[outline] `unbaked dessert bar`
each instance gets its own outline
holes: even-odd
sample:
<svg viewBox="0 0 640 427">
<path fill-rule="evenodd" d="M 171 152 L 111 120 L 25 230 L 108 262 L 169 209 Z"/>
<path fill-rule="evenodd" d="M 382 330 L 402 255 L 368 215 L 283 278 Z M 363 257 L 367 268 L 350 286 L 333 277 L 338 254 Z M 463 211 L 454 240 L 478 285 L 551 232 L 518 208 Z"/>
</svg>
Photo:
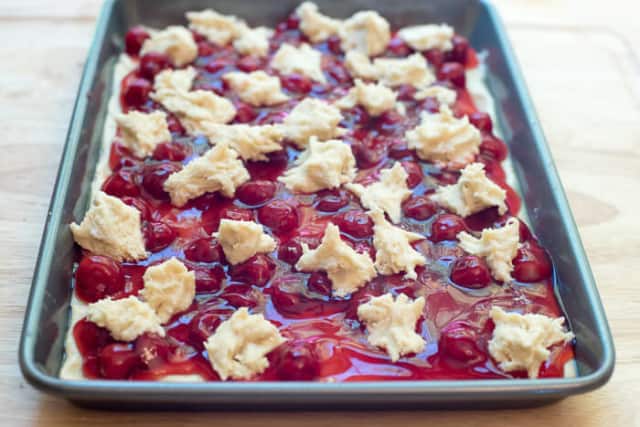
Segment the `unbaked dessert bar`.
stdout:
<svg viewBox="0 0 640 427">
<path fill-rule="evenodd" d="M 573 334 L 568 330 L 555 296 L 552 261 L 519 215 L 521 203 L 510 174 L 507 146 L 494 129 L 493 101 L 486 87 L 481 56 L 446 23 L 432 23 L 396 29 L 376 11 L 360 11 L 343 20 L 325 15 L 312 3 L 304 2 L 274 28 L 252 27 L 243 19 L 212 10 L 186 12 L 186 24 L 157 29 L 135 26 L 126 33 L 124 51 L 114 67 L 112 95 L 103 133 L 104 140 L 87 212 L 69 227 L 79 248 L 72 282 L 73 298 L 65 361 L 59 376 L 69 379 L 114 379 L 180 381 L 345 381 L 564 377 L 573 363 Z"/>
</svg>

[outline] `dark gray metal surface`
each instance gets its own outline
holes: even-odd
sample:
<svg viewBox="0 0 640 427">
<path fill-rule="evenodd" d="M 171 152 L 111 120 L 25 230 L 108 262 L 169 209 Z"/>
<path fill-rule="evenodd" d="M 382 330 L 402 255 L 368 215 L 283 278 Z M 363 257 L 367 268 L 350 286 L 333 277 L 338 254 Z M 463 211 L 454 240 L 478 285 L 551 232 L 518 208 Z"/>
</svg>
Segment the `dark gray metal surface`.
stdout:
<svg viewBox="0 0 640 427">
<path fill-rule="evenodd" d="M 252 24 L 274 25 L 294 8 L 298 1 L 206 0 L 107 0 L 98 22 L 94 41 L 86 64 L 64 150 L 42 241 L 25 318 L 19 356 L 21 369 L 26 379 L 37 388 L 90 406 L 133 407 L 143 403 L 160 407 L 224 407 L 250 404 L 252 408 L 267 406 L 271 408 L 300 406 L 385 408 L 397 406 L 434 407 L 498 407 L 533 406 L 597 388 L 609 379 L 614 367 L 614 350 L 611 336 L 591 272 L 551 156 L 503 27 L 493 7 L 483 0 L 401 0 L 393 1 L 337 0 L 316 0 L 323 12 L 336 17 L 346 17 L 359 9 L 376 9 L 396 27 L 427 22 L 447 22 L 468 38 L 475 49 L 488 51 L 488 84 L 495 98 L 499 124 L 509 147 L 533 231 L 552 255 L 557 277 L 557 292 L 576 338 L 577 378 L 524 380 L 422 381 L 350 383 L 212 383 L 190 384 L 108 381 L 68 381 L 57 378 L 61 364 L 71 296 L 70 279 L 75 247 L 67 224 L 81 219 L 87 204 L 89 186 L 95 170 L 111 82 L 111 75 L 116 57 L 123 49 L 123 37 L 128 27 L 139 23 L 160 27 L 184 21 L 183 12 L 209 7 L 244 17 Z"/>
</svg>

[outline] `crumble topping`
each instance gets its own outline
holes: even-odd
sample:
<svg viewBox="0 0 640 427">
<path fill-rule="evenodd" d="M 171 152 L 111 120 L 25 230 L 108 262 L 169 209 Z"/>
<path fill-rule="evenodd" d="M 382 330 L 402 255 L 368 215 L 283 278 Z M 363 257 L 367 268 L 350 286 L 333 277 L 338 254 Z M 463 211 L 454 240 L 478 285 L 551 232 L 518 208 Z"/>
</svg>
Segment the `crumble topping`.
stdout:
<svg viewBox="0 0 640 427">
<path fill-rule="evenodd" d="M 161 323 L 166 323 L 175 314 L 185 310 L 192 304 L 195 296 L 195 273 L 192 271 L 188 271 L 184 264 L 176 258 L 174 257 L 161 263 L 148 267 L 143 276 L 144 287 L 139 294 L 143 299 L 156 313 Z"/>
<path fill-rule="evenodd" d="M 247 28 L 246 23 L 242 20 L 232 15 L 223 15 L 211 9 L 207 9 L 199 12 L 192 11 L 185 14 L 189 22 L 189 28 L 196 31 L 204 36 L 211 42 L 221 46 L 227 45 L 234 39 L 238 38 Z"/>
<path fill-rule="evenodd" d="M 155 76 L 154 81 L 154 91 L 152 94 L 152 99 L 162 103 L 163 99 L 191 91 L 193 82 L 197 75 L 196 69 L 190 66 L 184 69 L 177 70 L 167 69 L 162 71 Z"/>
<path fill-rule="evenodd" d="M 500 215 L 504 214 L 507 210 L 507 206 L 505 202 L 506 196 L 506 191 L 488 178 L 485 173 L 483 163 L 473 163 L 468 165 L 461 171 L 461 175 L 456 184 L 439 187 L 431 198 L 441 205 L 459 215 L 465 217 L 493 206 L 497 206 Z"/>
<path fill-rule="evenodd" d="M 334 19 L 320 13 L 316 4 L 311 2 L 304 2 L 296 9 L 296 13 L 300 20 L 300 29 L 309 39 L 313 43 L 318 43 L 324 41 L 330 37 L 337 34 L 341 24 L 339 20 Z"/>
<path fill-rule="evenodd" d="M 398 32 L 398 36 L 403 40 L 411 47 L 415 50 L 419 51 L 423 51 L 431 49 L 439 49 L 443 51 L 451 50 L 453 46 L 452 39 L 454 35 L 454 31 L 451 26 L 444 24 L 430 24 L 428 25 L 422 25 L 406 27 L 402 29 Z"/>
<path fill-rule="evenodd" d="M 237 187 L 250 179 L 249 174 L 242 162 L 238 157 L 238 153 L 226 144 L 220 142 L 201 156 L 195 159 L 185 166 L 181 171 L 171 174 L 164 183 L 164 188 L 170 195 L 172 204 L 179 207 L 183 206 L 190 200 L 208 192 L 220 191 L 226 197 L 233 197 Z"/>
<path fill-rule="evenodd" d="M 181 67 L 192 62 L 197 58 L 198 50 L 196 43 L 191 32 L 187 29 L 181 26 L 170 26 L 165 29 L 160 31 L 152 31 L 149 39 L 145 40 L 140 51 L 141 56 L 149 52 L 157 52 L 167 54 L 175 66 Z"/>
<path fill-rule="evenodd" d="M 426 300 L 422 297 L 412 300 L 404 294 L 398 295 L 394 301 L 392 294 L 388 293 L 381 296 L 372 298 L 366 303 L 360 305 L 357 311 L 359 319 L 365 323 L 368 334 L 367 339 L 370 344 L 380 347 L 386 350 L 392 362 L 398 361 L 400 357 L 408 354 L 421 352 L 424 348 L 426 343 L 422 337 L 415 332 L 415 326 L 423 311 Z"/>
<path fill-rule="evenodd" d="M 282 150 L 281 142 L 284 137 L 284 128 L 280 125 L 264 125 L 252 126 L 244 124 L 234 124 L 230 125 L 218 124 L 209 124 L 206 128 L 204 133 L 207 137 L 210 143 L 214 145 L 222 143 L 228 145 L 237 152 L 243 160 L 264 161 L 268 160 L 267 154 L 273 152 Z"/>
<path fill-rule="evenodd" d="M 260 314 L 250 314 L 245 306 L 235 311 L 230 318 L 219 325 L 214 334 L 210 336 L 204 344 L 211 364 L 222 380 L 233 379 L 248 379 L 263 372 L 270 365 L 266 355 L 286 341 L 280 334 L 277 328 Z"/>
<path fill-rule="evenodd" d="M 415 149 L 420 159 L 446 163 L 452 165 L 463 165 L 473 160 L 478 153 L 481 140 L 480 131 L 471 124 L 467 116 L 457 119 L 446 105 L 441 105 L 439 113 L 433 114 L 423 112 L 421 116 L 421 122 L 419 126 L 405 133 L 409 149 Z"/>
<path fill-rule="evenodd" d="M 248 29 L 242 32 L 239 37 L 234 40 L 233 45 L 234 49 L 243 55 L 251 55 L 257 57 L 266 57 L 269 50 L 269 39 L 273 36 L 274 32 L 272 29 L 265 27 L 256 27 L 258 28 Z"/>
<path fill-rule="evenodd" d="M 412 247 L 411 243 L 426 239 L 420 234 L 409 232 L 399 227 L 394 226 L 386 220 L 383 212 L 377 209 L 369 212 L 369 215 L 372 219 L 374 223 L 374 236 L 373 241 L 376 252 L 375 266 L 379 274 L 388 275 L 402 272 L 406 273 L 404 277 L 410 279 L 416 279 L 417 275 L 415 270 L 416 266 L 422 266 L 426 264 L 426 258 Z"/>
<path fill-rule="evenodd" d="M 142 235 L 140 213 L 136 208 L 129 206 L 119 199 L 102 192 L 98 192 L 80 224 L 73 223 L 69 225 L 75 241 L 83 248 L 97 255 L 105 255 L 119 261 L 128 260 L 139 260 L 147 257 L 144 240 Z"/>
<path fill-rule="evenodd" d="M 345 187 L 357 195 L 360 199 L 361 204 L 365 207 L 372 210 L 379 209 L 386 212 L 393 223 L 399 222 L 401 217 L 401 208 L 402 202 L 408 198 L 411 194 L 406 182 L 407 177 L 407 173 L 399 162 L 396 162 L 392 168 L 383 169 L 380 173 L 380 180 L 366 187 L 360 184 L 354 183 L 348 183 Z"/>
<path fill-rule="evenodd" d="M 304 149 L 308 144 L 310 138 L 315 137 L 319 140 L 329 140 L 343 135 L 346 130 L 337 126 L 343 118 L 339 109 L 322 100 L 310 98 L 306 98 L 295 106 L 289 114 L 284 119 L 283 123 L 287 138 L 296 144 L 299 148 Z"/>
<path fill-rule="evenodd" d="M 310 193 L 325 189 L 336 188 L 342 184 L 350 181 L 356 176 L 355 159 L 349 146 L 338 140 L 331 140 L 324 142 L 318 141 L 316 137 L 311 137 L 308 148 L 297 158 L 294 167 L 285 171 L 284 175 L 278 178 L 290 191 Z"/>
<path fill-rule="evenodd" d="M 131 150 L 138 157 L 143 158 L 152 154 L 155 148 L 159 143 L 166 142 L 171 140 L 171 135 L 166 121 L 167 117 L 165 113 L 161 111 L 155 111 L 151 113 L 144 113 L 136 111 L 131 111 L 125 114 L 119 114 L 115 118 L 121 133 L 121 140 L 125 146 Z"/>
<path fill-rule="evenodd" d="M 429 85 L 435 81 L 435 76 L 428 66 L 425 57 L 418 53 L 416 53 L 404 58 L 378 58 L 374 60 L 373 65 L 375 67 L 378 78 L 382 83 L 388 86 L 393 87 L 405 84 L 411 85 L 415 87 L 424 87 Z"/>
<path fill-rule="evenodd" d="M 165 336 L 165 332 L 161 325 L 161 322 L 152 307 L 134 296 L 130 296 L 126 298 L 114 300 L 109 297 L 88 305 L 86 316 L 88 320 L 101 327 L 106 328 L 114 339 L 121 341 L 132 341 L 144 333 L 155 333 L 161 336 Z"/>
<path fill-rule="evenodd" d="M 530 378 L 537 378 L 541 364 L 546 361 L 550 354 L 549 348 L 554 345 L 571 341 L 574 337 L 573 333 L 564 330 L 564 317 L 554 318 L 539 314 L 521 314 L 513 312 L 507 312 L 495 305 L 490 312 L 491 318 L 495 324 L 495 328 L 488 346 L 490 354 L 504 372 L 526 370 Z"/>
<path fill-rule="evenodd" d="M 258 253 L 269 253 L 276 249 L 276 242 L 272 237 L 265 233 L 261 225 L 250 221 L 242 221 L 222 219 L 217 232 L 212 235 L 217 238 L 224 252 L 226 258 L 230 264 L 235 265 L 244 262 L 253 256 Z"/>
<path fill-rule="evenodd" d="M 368 56 L 358 51 L 350 51 L 345 54 L 345 65 L 352 76 L 362 78 L 362 79 L 373 80 L 377 79 L 378 75 L 378 71 L 374 65 L 373 65 Z"/>
<path fill-rule="evenodd" d="M 223 78 L 229 85 L 233 91 L 237 93 L 242 100 L 256 106 L 270 106 L 279 104 L 288 100 L 288 96 L 282 92 L 280 80 L 278 77 L 269 75 L 263 71 L 255 71 L 250 73 L 236 72 L 224 73 Z"/>
<path fill-rule="evenodd" d="M 519 221 L 512 217 L 506 223 L 503 227 L 495 229 L 490 228 L 486 228 L 482 230 L 480 238 L 477 238 L 468 233 L 463 231 L 458 234 L 459 246 L 466 251 L 472 254 L 484 257 L 494 277 L 498 280 L 508 283 L 511 279 L 511 272 L 513 268 L 512 260 L 517 254 L 519 246 Z"/>
<path fill-rule="evenodd" d="M 414 99 L 419 100 L 423 100 L 427 98 L 434 98 L 438 101 L 440 105 L 445 105 L 450 106 L 454 104 L 457 98 L 457 94 L 456 91 L 443 86 L 435 85 L 424 88 L 418 90 L 414 95 Z"/>
<path fill-rule="evenodd" d="M 341 41 L 342 50 L 346 52 L 354 50 L 358 51 L 369 56 L 373 56 L 378 55 L 384 52 L 390 40 L 390 26 L 387 20 L 374 11 L 362 11 L 354 14 L 339 27 L 339 34 Z"/>
<path fill-rule="evenodd" d="M 314 49 L 304 42 L 297 47 L 287 43 L 283 43 L 271 60 L 271 66 L 281 74 L 286 75 L 294 73 L 298 73 L 304 75 L 317 82 L 326 83 L 326 79 L 323 73 L 321 65 L 322 59 L 322 55 L 320 51 Z"/>
<path fill-rule="evenodd" d="M 332 283 L 333 296 L 343 297 L 352 293 L 376 276 L 374 264 L 368 255 L 358 253 L 340 238 L 340 231 L 336 225 L 329 223 L 326 228 L 321 244 L 315 249 L 311 249 L 303 243 L 303 254 L 298 261 L 295 267 L 302 272 L 325 271 Z"/>
<path fill-rule="evenodd" d="M 338 100 L 335 105 L 343 109 L 347 109 L 352 108 L 356 105 L 362 105 L 371 116 L 378 116 L 385 112 L 396 108 L 396 93 L 387 87 L 381 84 L 368 84 L 359 79 L 355 79 L 355 86 L 351 88 L 346 96 Z"/>
</svg>

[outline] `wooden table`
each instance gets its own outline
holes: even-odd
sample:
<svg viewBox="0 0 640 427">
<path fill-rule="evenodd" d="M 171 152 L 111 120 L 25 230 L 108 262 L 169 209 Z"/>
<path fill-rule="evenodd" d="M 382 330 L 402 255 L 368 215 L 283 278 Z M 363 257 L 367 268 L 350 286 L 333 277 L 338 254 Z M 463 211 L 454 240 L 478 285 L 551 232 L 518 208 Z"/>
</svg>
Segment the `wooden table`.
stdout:
<svg viewBox="0 0 640 427">
<path fill-rule="evenodd" d="M 2 0 L 0 6 L 0 144 L 3 153 L 0 160 L 0 304 L 0 426 L 88 426 L 146 424 L 157 426 L 180 425 L 331 425 L 428 425 L 449 426 L 485 424 L 519 426 L 640 426 L 640 410 L 635 393 L 640 393 L 640 277 L 637 272 L 640 249 L 640 222 L 634 209 L 640 209 L 640 22 L 636 17 L 640 9 L 635 0 L 501 0 L 497 2 L 520 60 L 571 203 L 605 305 L 616 342 L 617 364 L 612 381 L 600 390 L 539 409 L 492 412 L 408 412 L 244 413 L 109 413 L 79 409 L 61 400 L 41 394 L 26 384 L 19 371 L 16 354 L 24 310 L 45 216 L 82 68 L 93 31 L 101 0 L 48 1 L 44 0 Z"/>
</svg>

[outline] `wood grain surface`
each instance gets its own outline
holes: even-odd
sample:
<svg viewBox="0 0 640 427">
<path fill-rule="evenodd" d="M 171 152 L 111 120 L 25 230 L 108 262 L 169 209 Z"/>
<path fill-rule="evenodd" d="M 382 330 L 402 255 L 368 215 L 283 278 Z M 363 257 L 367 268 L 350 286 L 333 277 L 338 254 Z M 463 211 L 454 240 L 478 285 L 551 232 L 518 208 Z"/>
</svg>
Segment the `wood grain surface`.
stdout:
<svg viewBox="0 0 640 427">
<path fill-rule="evenodd" d="M 640 275 L 635 271 L 640 257 L 640 115 L 640 8 L 636 0 L 500 0 L 495 2 L 506 23 L 551 147 L 599 287 L 616 342 L 617 364 L 613 379 L 602 389 L 541 408 L 525 410 L 489 411 L 308 412 L 138 413 L 101 412 L 81 409 L 32 389 L 22 378 L 17 363 L 17 349 L 22 319 L 49 199 L 81 72 L 101 0 L 1 0 L 0 11 L 0 243 L 0 426 L 71 426 L 141 425 L 166 426 L 225 425 L 276 426 L 320 425 L 479 426 L 484 424 L 518 426 L 640 426 L 640 306 Z"/>
</svg>

